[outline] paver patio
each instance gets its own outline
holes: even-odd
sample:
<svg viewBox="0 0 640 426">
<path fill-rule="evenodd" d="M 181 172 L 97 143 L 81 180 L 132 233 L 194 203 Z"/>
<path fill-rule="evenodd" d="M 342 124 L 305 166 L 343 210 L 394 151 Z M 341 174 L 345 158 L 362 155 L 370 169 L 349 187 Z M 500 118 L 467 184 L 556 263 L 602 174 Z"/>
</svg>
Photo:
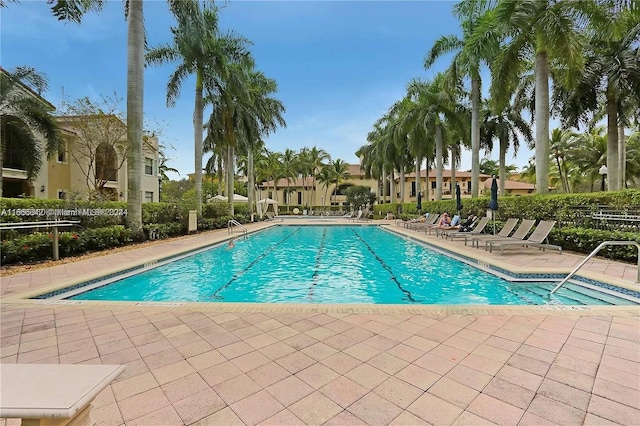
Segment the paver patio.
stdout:
<svg viewBox="0 0 640 426">
<path fill-rule="evenodd" d="M 111 271 L 196 246 L 228 238 L 226 232 L 217 231 L 58 266 L 3 277 L 0 319 L 0 363 L 98 363 L 127 365 L 127 371 L 95 399 L 91 417 L 97 424 L 116 425 L 246 424 L 409 425 L 449 425 L 640 424 L 640 309 L 636 307 L 586 307 L 579 309 L 520 306 L 480 306 L 221 304 L 152 304 L 23 300 L 20 295 Z M 515 249 L 502 257 L 481 254 L 487 261 L 542 270 L 573 267 L 582 257 Z M 592 263 L 591 274 L 615 271 L 622 282 L 637 272 L 633 266 L 598 260 Z M 458 242 L 427 240 L 462 252 L 471 252 Z M 18 420 L 1 420 L 0 425 L 20 424 Z M 542 265 L 522 265 L 527 261 Z"/>
</svg>

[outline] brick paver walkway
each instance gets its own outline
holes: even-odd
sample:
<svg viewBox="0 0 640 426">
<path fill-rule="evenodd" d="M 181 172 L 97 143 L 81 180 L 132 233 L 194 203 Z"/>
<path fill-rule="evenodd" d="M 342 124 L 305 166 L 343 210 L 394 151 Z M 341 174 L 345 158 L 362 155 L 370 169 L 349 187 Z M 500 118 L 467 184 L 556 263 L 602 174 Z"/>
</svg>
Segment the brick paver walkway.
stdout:
<svg viewBox="0 0 640 426">
<path fill-rule="evenodd" d="M 235 425 L 275 424 L 344 425 L 485 425 L 577 425 L 640 424 L 640 311 L 637 307 L 595 308 L 556 310 L 533 307 L 456 306 L 448 307 L 321 305 L 186 304 L 182 306 L 159 306 L 113 303 L 50 304 L 16 299 L 17 294 L 110 270 L 186 247 L 191 244 L 226 238 L 224 233 L 211 233 L 170 242 L 161 250 L 149 248 L 113 255 L 3 278 L 0 318 L 0 363 L 98 363 L 127 365 L 127 371 L 95 399 L 91 417 L 99 425 Z M 547 260 L 575 264 L 570 255 L 553 253 Z M 506 264 L 527 253 L 517 253 L 499 260 Z M 1 421 L 0 425 L 20 423 L 15 420 Z M 533 251 L 536 260 L 546 257 Z"/>
</svg>

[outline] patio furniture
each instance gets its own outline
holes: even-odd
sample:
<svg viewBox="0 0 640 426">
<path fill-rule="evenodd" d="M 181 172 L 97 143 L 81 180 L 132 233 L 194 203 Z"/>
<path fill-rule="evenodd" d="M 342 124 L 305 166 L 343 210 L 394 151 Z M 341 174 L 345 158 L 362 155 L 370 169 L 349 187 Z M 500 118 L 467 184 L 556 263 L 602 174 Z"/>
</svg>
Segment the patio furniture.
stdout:
<svg viewBox="0 0 640 426">
<path fill-rule="evenodd" d="M 501 230 L 497 235 L 489 234 L 485 234 L 477 235 L 472 238 L 471 237 L 472 247 L 479 247 L 479 240 L 487 241 L 496 238 L 501 239 L 509 236 L 515 227 L 519 219 L 513 218 L 509 218 Z"/>
<path fill-rule="evenodd" d="M 487 250 L 490 242 L 513 241 L 521 241 L 525 239 L 531 229 L 535 224 L 535 220 L 524 219 L 521 223 L 511 237 L 486 236 L 489 237 L 482 240 L 485 242 L 485 250 Z M 479 240 L 476 247 L 479 248 Z"/>
<path fill-rule="evenodd" d="M 126 369 L 125 365 L 61 364 L 1 364 L 0 372 L 0 418 L 22 418 L 22 425 L 42 425 L 53 426 L 72 425 L 77 426 L 91 424 L 89 416 L 93 399 Z"/>
<path fill-rule="evenodd" d="M 504 255 L 504 246 L 513 246 L 536 247 L 540 248 L 544 250 L 548 248 L 551 249 L 555 249 L 562 253 L 562 247 L 550 244 L 545 242 L 551 230 L 555 225 L 556 221 L 540 221 L 533 233 L 525 240 L 509 240 L 487 241 L 488 246 L 491 253 L 494 246 L 499 246 L 501 251 L 501 255 Z"/>
<path fill-rule="evenodd" d="M 482 217 L 472 231 L 468 232 L 460 232 L 452 233 L 445 235 L 445 239 L 450 236 L 452 240 L 459 238 L 465 238 L 465 246 L 468 238 L 475 235 L 481 234 L 488 223 L 489 219 L 488 217 Z"/>
</svg>

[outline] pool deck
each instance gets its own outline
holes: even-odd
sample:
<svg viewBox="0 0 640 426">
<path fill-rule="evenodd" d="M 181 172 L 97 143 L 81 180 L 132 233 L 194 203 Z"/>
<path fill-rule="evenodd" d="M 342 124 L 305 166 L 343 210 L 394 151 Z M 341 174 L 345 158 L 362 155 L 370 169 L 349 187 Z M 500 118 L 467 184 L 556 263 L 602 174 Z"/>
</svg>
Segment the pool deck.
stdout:
<svg viewBox="0 0 640 426">
<path fill-rule="evenodd" d="M 452 306 L 199 303 L 140 303 L 25 300 L 30 296 L 228 239 L 226 230 L 208 232 L 18 274 L 2 276 L 0 286 L 0 363 L 125 364 L 128 370 L 95 399 L 91 417 L 99 425 L 265 424 L 392 425 L 541 425 L 550 424 L 571 425 L 640 424 L 640 307 L 495 306 L 457 305 Z M 391 221 L 376 221 L 392 230 L 494 266 L 520 273 L 570 272 L 585 256 L 529 249 L 509 248 L 503 256 L 407 230 Z M 635 289 L 636 266 L 596 258 L 585 265 L 583 276 Z M 280 221 L 248 225 L 251 231 L 282 223 Z M 307 223 L 352 223 L 343 219 L 327 218 Z M 18 420 L 0 420 L 0 425 L 18 425 Z"/>
</svg>

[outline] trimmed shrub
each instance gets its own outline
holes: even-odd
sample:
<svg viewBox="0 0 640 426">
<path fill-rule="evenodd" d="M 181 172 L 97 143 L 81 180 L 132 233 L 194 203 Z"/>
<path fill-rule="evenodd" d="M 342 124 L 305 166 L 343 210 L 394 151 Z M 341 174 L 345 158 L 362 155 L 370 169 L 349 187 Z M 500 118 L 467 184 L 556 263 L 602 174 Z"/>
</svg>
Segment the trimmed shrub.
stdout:
<svg viewBox="0 0 640 426">
<path fill-rule="evenodd" d="M 83 230 L 75 232 L 59 232 L 59 253 L 61 257 L 75 255 L 90 251 L 107 249 L 124 245 L 132 241 L 130 231 L 119 225 L 108 227 Z M 30 262 L 51 259 L 53 253 L 52 246 L 53 234 L 47 231 L 20 235 L 9 240 L 3 240 L 0 246 L 2 265 L 24 262 Z"/>
<path fill-rule="evenodd" d="M 635 241 L 640 243 L 640 233 L 632 232 L 613 231 L 582 228 L 566 228 L 556 229 L 554 228 L 548 237 L 551 244 L 560 245 L 565 250 L 569 250 L 588 254 L 592 252 L 598 245 L 605 241 Z M 638 250 L 634 245 L 627 246 L 604 246 L 598 254 L 608 258 L 638 263 Z"/>
</svg>

